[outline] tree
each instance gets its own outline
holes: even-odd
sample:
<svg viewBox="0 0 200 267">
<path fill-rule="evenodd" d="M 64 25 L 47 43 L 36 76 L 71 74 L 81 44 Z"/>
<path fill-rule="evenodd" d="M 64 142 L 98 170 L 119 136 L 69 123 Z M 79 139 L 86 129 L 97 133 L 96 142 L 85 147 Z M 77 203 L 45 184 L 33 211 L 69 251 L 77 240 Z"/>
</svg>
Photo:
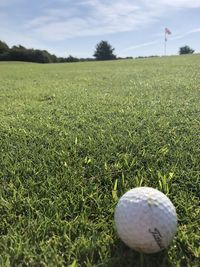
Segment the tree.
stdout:
<svg viewBox="0 0 200 267">
<path fill-rule="evenodd" d="M 185 54 L 193 54 L 195 50 L 194 50 L 188 46 L 186 45 L 187 46 L 180 47 L 179 52 L 180 55 Z"/>
<path fill-rule="evenodd" d="M 26 48 L 20 45 L 16 46 L 15 44 L 10 50 L 10 59 L 14 61 L 29 61 L 28 59 L 29 53 L 28 55 L 28 50 L 26 50 Z"/>
<path fill-rule="evenodd" d="M 78 58 L 74 57 L 71 55 L 70 55 L 66 58 L 66 62 L 71 62 L 69 63 L 73 62 L 77 62 L 80 60 Z"/>
<path fill-rule="evenodd" d="M 95 56 L 97 60 L 111 60 L 116 59 L 116 55 L 113 54 L 113 51 L 116 49 L 112 48 L 112 46 L 106 41 L 102 41 L 96 45 L 96 49 L 94 53 L 94 58 Z"/>
<path fill-rule="evenodd" d="M 5 53 L 9 51 L 9 47 L 8 46 L 5 42 L 1 41 L 0 42 L 0 54 L 3 53 Z"/>
</svg>

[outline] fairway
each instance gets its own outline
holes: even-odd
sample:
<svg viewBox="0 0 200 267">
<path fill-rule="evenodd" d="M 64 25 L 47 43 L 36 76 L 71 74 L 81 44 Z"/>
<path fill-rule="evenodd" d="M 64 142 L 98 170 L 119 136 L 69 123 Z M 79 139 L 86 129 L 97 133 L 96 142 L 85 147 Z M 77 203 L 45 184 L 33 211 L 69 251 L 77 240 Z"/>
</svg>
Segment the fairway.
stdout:
<svg viewBox="0 0 200 267">
<path fill-rule="evenodd" d="M 62 266 L 73 267 L 176 267 L 199 267 L 200 247 L 199 227 L 200 213 L 199 204 L 200 148 L 200 55 L 190 55 L 101 62 L 95 62 L 52 64 L 41 64 L 8 62 L 0 63 L 0 246 L 0 266 L 5 267 L 48 267 Z M 176 208 L 178 219 L 178 231 L 169 249 L 156 254 L 142 256 L 125 246 L 117 235 L 114 223 L 114 211 L 119 198 L 128 190 L 138 186 L 148 186 L 158 189 L 168 196 Z"/>
</svg>

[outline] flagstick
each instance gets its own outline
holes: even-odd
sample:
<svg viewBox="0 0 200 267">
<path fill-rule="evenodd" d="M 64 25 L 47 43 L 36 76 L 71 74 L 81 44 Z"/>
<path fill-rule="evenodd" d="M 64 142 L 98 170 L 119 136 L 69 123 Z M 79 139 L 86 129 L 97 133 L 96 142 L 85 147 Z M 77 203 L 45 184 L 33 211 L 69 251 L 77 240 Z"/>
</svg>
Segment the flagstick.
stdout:
<svg viewBox="0 0 200 267">
<path fill-rule="evenodd" d="M 164 54 L 166 57 L 166 30 L 165 32 L 164 45 Z"/>
<path fill-rule="evenodd" d="M 167 28 L 165 28 L 165 33 L 164 38 L 165 36 L 164 45 L 164 54 L 166 57 L 166 53 L 167 41 L 167 35 L 170 35 L 171 33 L 171 31 Z"/>
</svg>

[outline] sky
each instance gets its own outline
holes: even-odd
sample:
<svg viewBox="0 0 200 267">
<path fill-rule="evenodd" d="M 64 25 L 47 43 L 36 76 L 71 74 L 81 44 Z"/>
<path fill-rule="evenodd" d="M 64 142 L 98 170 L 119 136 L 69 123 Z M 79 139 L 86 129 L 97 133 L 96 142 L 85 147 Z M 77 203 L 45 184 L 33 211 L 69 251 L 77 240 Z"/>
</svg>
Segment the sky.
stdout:
<svg viewBox="0 0 200 267">
<path fill-rule="evenodd" d="M 0 40 L 6 42 L 10 47 L 14 45 L 22 45 L 28 48 L 32 48 L 46 50 L 58 56 L 92 57 L 97 43 L 103 40 L 108 41 L 115 50 L 114 52 L 117 56 L 122 57 L 132 56 L 133 57 L 141 56 L 160 55 L 164 55 L 164 30 L 166 26 L 173 33 L 167 36 L 167 55 L 172 55 L 177 54 L 181 46 L 188 45 L 196 51 L 194 52 L 200 52 L 200 0 L 94 0 L 0 0 Z"/>
</svg>

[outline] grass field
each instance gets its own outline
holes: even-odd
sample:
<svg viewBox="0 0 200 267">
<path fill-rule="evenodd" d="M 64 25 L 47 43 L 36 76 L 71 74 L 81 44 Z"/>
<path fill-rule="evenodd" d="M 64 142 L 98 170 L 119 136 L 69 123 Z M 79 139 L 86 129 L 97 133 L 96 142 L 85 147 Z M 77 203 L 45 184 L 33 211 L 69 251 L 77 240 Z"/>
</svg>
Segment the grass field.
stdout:
<svg viewBox="0 0 200 267">
<path fill-rule="evenodd" d="M 199 206 L 200 122 L 200 55 L 103 62 L 61 64 L 1 63 L 0 68 L 0 247 L 0 266 L 5 267 L 26 266 L 43 267 L 48 266 L 93 267 L 164 266 L 199 266 L 200 248 L 199 228 L 200 214 Z M 142 261 L 139 254 L 126 247 L 117 236 L 113 220 L 114 210 L 119 197 L 129 189 L 141 185 L 157 188 L 168 195 L 176 207 L 178 216 L 178 231 L 168 251 L 152 255 L 144 255 Z"/>
</svg>

